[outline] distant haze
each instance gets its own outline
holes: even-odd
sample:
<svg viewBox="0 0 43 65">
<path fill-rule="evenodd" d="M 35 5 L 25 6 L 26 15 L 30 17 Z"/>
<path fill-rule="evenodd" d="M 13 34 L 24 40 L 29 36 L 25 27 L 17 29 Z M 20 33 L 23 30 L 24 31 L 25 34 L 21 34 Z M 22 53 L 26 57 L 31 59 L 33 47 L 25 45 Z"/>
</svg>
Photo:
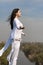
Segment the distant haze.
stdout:
<svg viewBox="0 0 43 65">
<path fill-rule="evenodd" d="M 30 41 L 28 42 L 43 42 L 43 20 L 42 19 L 38 20 L 39 19 L 35 20 L 37 19 L 24 18 L 22 18 L 20 19 L 23 24 L 24 24 L 25 28 L 24 32 L 26 35 L 27 36 L 22 36 L 23 41 L 22 39 L 23 43 L 25 41 L 26 42 Z M 0 41 L 6 41 L 8 38 L 10 34 L 10 26 L 8 22 L 2 22 L 4 21 L 0 22 Z"/>
</svg>

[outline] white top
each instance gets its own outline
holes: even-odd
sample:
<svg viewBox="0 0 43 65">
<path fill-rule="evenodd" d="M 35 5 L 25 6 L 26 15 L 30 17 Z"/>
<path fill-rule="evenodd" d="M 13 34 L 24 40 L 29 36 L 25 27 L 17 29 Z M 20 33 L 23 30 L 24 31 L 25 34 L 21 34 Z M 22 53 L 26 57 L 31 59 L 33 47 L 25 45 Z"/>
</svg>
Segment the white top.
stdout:
<svg viewBox="0 0 43 65">
<path fill-rule="evenodd" d="M 19 29 L 21 25 L 22 28 L 23 26 L 23 24 L 17 19 L 19 18 L 15 18 L 13 22 L 13 30 L 11 30 L 11 39 L 21 39 L 21 34 L 25 34 L 23 32 L 23 29 Z"/>
</svg>

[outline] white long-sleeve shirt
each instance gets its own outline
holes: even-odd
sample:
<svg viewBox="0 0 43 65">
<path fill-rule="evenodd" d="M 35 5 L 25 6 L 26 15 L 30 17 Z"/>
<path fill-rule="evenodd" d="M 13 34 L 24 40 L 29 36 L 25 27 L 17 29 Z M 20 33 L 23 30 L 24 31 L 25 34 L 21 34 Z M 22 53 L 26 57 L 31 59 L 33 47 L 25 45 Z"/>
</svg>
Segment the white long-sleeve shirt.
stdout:
<svg viewBox="0 0 43 65">
<path fill-rule="evenodd" d="M 23 24 L 17 19 L 19 18 L 15 18 L 13 22 L 13 30 L 11 32 L 11 39 L 21 39 L 21 35 L 24 34 L 23 31 L 23 29 L 19 29 L 21 25 L 22 28 L 23 26 Z"/>
</svg>

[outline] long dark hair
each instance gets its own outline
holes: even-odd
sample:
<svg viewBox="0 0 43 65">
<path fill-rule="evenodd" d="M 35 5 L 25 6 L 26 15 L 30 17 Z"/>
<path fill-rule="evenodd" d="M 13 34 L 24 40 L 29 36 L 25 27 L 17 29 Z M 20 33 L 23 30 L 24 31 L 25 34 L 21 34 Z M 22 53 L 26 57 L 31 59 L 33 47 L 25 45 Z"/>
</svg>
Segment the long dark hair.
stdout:
<svg viewBox="0 0 43 65">
<path fill-rule="evenodd" d="M 19 10 L 19 8 L 15 8 L 15 10 L 14 8 L 8 20 L 10 21 L 10 24 L 12 30 L 13 28 L 13 21 L 16 16 L 16 14 Z"/>
</svg>

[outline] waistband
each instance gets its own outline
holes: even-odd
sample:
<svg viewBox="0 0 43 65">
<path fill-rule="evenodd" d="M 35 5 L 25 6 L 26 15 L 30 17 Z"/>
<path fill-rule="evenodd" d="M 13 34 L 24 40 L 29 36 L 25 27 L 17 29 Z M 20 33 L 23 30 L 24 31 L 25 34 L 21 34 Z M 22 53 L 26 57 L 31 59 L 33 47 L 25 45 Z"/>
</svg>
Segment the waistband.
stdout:
<svg viewBox="0 0 43 65">
<path fill-rule="evenodd" d="M 15 39 L 15 41 L 21 41 L 19 39 Z"/>
<path fill-rule="evenodd" d="M 13 39 L 16 41 L 21 41 L 23 39 Z"/>
</svg>

